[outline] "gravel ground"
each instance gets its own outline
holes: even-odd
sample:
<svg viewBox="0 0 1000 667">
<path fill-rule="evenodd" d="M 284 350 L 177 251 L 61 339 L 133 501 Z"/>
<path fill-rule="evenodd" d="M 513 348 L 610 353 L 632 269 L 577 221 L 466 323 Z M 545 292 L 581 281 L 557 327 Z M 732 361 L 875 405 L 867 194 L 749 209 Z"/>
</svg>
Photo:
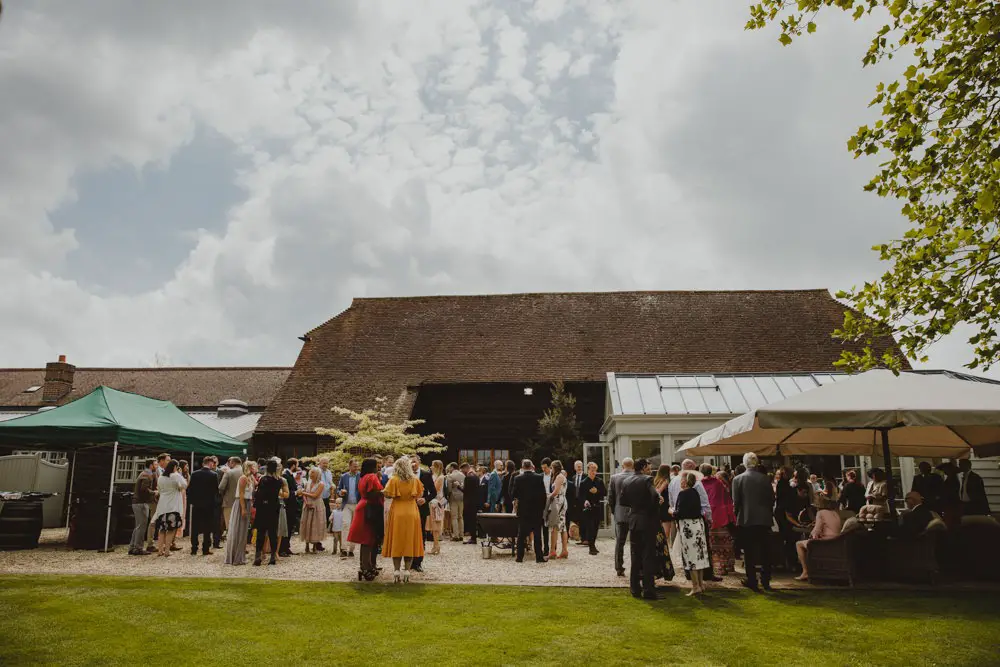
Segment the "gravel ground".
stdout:
<svg viewBox="0 0 1000 667">
<path fill-rule="evenodd" d="M 219 550 L 208 556 L 190 556 L 188 540 L 178 544 L 185 550 L 175 552 L 167 559 L 152 555 L 133 557 L 127 555 L 127 547 L 119 546 L 110 554 L 66 548 L 66 529 L 48 529 L 43 532 L 40 547 L 36 550 L 0 552 L 0 574 L 72 574 L 199 577 L 236 577 L 299 580 L 357 581 L 357 559 L 343 559 L 330 553 L 332 538 L 326 540 L 327 553 L 303 554 L 303 544 L 294 537 L 292 548 L 299 555 L 279 560 L 277 567 L 229 566 L 223 565 L 224 553 Z M 535 563 L 531 554 L 526 555 L 525 563 L 516 563 L 509 553 L 494 550 L 492 559 L 482 559 L 480 546 L 443 541 L 440 555 L 426 555 L 423 574 L 414 573 L 411 580 L 418 582 L 505 585 L 595 587 L 626 587 L 628 579 L 615 576 L 613 564 L 614 542 L 610 539 L 598 540 L 599 555 L 589 556 L 585 547 L 571 545 L 568 559 L 558 559 L 543 564 Z M 380 558 L 382 566 L 391 572 L 391 561 Z M 392 580 L 384 572 L 377 581 Z"/>
</svg>

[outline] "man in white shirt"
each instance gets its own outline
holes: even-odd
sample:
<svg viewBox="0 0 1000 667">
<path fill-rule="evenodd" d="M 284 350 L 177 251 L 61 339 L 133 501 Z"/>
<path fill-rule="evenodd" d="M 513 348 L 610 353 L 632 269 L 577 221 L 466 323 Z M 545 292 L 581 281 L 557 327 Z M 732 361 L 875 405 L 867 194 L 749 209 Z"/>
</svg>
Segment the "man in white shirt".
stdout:
<svg viewBox="0 0 1000 667">
<path fill-rule="evenodd" d="M 321 496 L 325 511 L 325 521 L 324 525 L 329 526 L 329 522 L 331 514 L 331 493 L 334 487 L 333 478 L 333 474 L 329 467 L 329 459 L 324 457 L 319 460 L 320 468 L 321 480 L 324 486 L 324 489 Z M 317 551 L 324 551 L 325 549 L 321 543 L 317 542 L 314 546 Z"/>
</svg>

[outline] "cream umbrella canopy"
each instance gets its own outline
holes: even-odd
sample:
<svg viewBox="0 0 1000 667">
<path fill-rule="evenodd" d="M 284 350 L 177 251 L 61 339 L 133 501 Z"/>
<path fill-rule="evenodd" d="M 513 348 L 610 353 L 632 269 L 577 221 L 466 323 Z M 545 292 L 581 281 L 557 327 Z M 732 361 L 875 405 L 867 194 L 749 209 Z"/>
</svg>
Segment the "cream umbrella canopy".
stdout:
<svg viewBox="0 0 1000 667">
<path fill-rule="evenodd" d="M 881 454 L 888 463 L 890 455 L 920 457 L 966 457 L 973 451 L 982 456 L 1000 454 L 1000 385 L 953 378 L 948 376 L 873 370 L 839 382 L 822 386 L 760 408 L 733 419 L 692 439 L 680 448 L 679 453 L 698 456 L 755 453 L 759 455 L 794 454 L 808 455 L 841 454 L 873 456 Z M 886 472 L 891 476 L 891 465 Z"/>
</svg>

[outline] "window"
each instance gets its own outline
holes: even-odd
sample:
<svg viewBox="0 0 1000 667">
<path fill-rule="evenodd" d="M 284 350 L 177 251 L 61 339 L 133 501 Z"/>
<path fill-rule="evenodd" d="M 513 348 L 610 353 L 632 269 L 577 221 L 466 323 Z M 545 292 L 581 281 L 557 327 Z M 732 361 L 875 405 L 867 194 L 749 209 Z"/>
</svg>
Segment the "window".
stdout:
<svg viewBox="0 0 1000 667">
<path fill-rule="evenodd" d="M 631 457 L 634 461 L 643 458 L 647 459 L 654 471 L 659 466 L 662 461 L 661 452 L 661 444 L 660 440 L 632 440 L 631 443 L 632 450 Z"/>
<path fill-rule="evenodd" d="M 66 452 L 58 451 L 17 450 L 12 453 L 15 455 L 35 455 L 40 457 L 41 459 L 54 464 L 62 464 L 68 462 L 68 456 Z"/>
<path fill-rule="evenodd" d="M 464 449 L 459 451 L 459 463 L 468 462 L 478 465 L 485 465 L 492 470 L 494 460 L 502 460 L 506 461 L 509 457 L 509 450 L 489 450 L 485 449 L 479 450 Z"/>
<path fill-rule="evenodd" d="M 136 479 L 142 470 L 144 462 L 150 458 L 147 456 L 118 456 L 115 474 L 115 484 L 133 483 Z"/>
</svg>

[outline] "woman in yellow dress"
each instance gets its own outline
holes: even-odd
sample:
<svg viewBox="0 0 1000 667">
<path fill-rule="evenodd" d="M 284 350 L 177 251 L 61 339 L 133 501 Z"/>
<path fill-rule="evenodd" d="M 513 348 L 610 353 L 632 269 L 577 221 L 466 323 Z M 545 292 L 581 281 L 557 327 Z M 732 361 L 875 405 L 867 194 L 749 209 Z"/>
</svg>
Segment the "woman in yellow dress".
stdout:
<svg viewBox="0 0 1000 667">
<path fill-rule="evenodd" d="M 392 501 L 385 527 L 385 537 L 382 549 L 382 555 L 393 559 L 394 570 L 393 583 L 408 582 L 412 558 L 424 555 L 423 537 L 418 505 L 424 503 L 423 494 L 423 485 L 413 471 L 409 458 L 404 456 L 394 462 L 394 474 L 388 481 L 383 494 Z M 405 569 L 401 575 L 400 568 L 401 561 Z"/>
</svg>

